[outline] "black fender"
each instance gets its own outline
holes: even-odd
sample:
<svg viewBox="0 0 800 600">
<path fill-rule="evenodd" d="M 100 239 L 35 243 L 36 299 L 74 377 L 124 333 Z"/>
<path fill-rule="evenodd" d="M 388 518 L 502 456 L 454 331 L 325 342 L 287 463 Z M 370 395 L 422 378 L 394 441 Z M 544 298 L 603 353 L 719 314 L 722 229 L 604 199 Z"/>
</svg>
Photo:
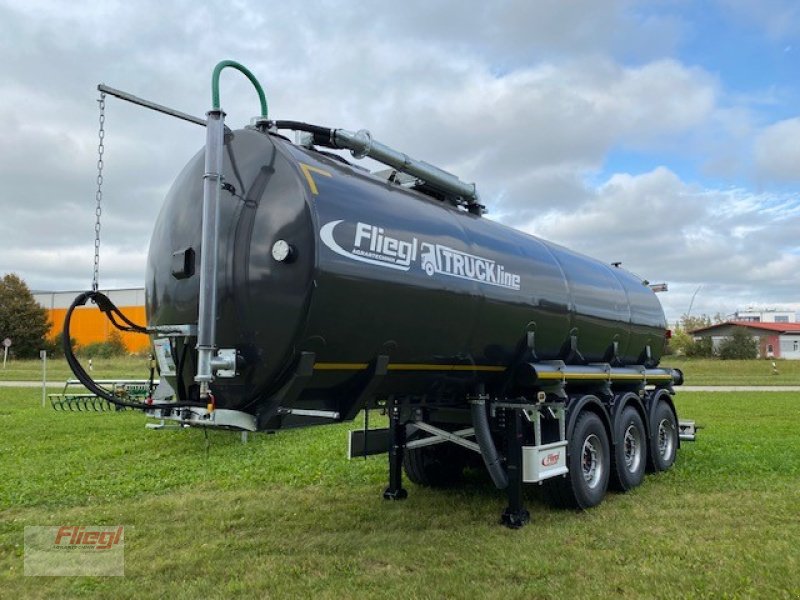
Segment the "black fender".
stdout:
<svg viewBox="0 0 800 600">
<path fill-rule="evenodd" d="M 609 443 L 611 443 L 613 432 L 611 419 L 607 409 L 602 402 L 597 396 L 587 394 L 571 400 L 568 405 L 567 410 L 567 421 L 566 434 L 567 440 L 570 440 L 579 414 L 585 409 L 589 409 L 598 414 L 603 422 L 609 439 Z"/>
<path fill-rule="evenodd" d="M 678 423 L 678 416 L 670 390 L 665 388 L 661 388 L 654 391 L 648 395 L 649 402 L 647 408 L 647 415 L 646 424 L 648 439 L 653 435 L 650 426 L 653 419 L 656 407 L 661 401 L 665 401 L 672 411 L 675 418 L 675 422 Z M 680 448 L 680 436 L 678 436 L 677 448 Z"/>
</svg>

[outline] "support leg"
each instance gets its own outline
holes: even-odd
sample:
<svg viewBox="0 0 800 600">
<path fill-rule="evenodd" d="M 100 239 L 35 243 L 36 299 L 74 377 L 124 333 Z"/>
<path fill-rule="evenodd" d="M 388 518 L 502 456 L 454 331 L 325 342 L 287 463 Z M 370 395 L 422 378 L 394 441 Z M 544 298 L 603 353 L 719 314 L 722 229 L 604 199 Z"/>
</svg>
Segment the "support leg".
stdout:
<svg viewBox="0 0 800 600">
<path fill-rule="evenodd" d="M 383 493 L 383 498 L 389 500 L 401 500 L 407 498 L 407 492 L 402 486 L 402 470 L 403 456 L 406 440 L 405 425 L 400 422 L 400 411 L 399 407 L 393 404 L 389 410 L 390 422 L 389 426 L 390 432 L 389 469 L 389 485 Z"/>
<path fill-rule="evenodd" d="M 500 519 L 505 526 L 515 529 L 520 528 L 530 521 L 530 514 L 523 505 L 522 490 L 522 448 L 524 440 L 520 410 L 512 409 L 506 422 L 507 440 L 507 464 L 508 484 L 507 488 L 508 504 Z"/>
</svg>

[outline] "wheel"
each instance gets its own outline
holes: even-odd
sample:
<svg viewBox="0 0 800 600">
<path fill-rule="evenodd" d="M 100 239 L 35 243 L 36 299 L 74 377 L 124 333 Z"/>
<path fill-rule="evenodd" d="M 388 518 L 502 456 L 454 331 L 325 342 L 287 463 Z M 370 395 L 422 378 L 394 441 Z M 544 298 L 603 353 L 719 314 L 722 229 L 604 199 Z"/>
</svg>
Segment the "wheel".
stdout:
<svg viewBox="0 0 800 600">
<path fill-rule="evenodd" d="M 623 411 L 617 423 L 614 435 L 614 446 L 612 466 L 612 483 L 615 488 L 622 491 L 627 491 L 641 484 L 644 477 L 647 459 L 647 439 L 644 424 L 637 410 L 632 406 L 627 406 Z"/>
<path fill-rule="evenodd" d="M 678 443 L 678 427 L 675 415 L 670 406 L 665 401 L 659 401 L 653 414 L 650 430 L 650 464 L 653 471 L 664 471 L 670 468 L 675 462 Z"/>
<path fill-rule="evenodd" d="M 547 490 L 552 502 L 561 507 L 570 508 L 588 509 L 601 503 L 607 490 L 610 472 L 610 448 L 607 434 L 601 418 L 593 412 L 585 411 L 578 416 L 568 444 L 568 455 L 567 460 L 569 472 L 565 478 L 556 478 L 548 482 Z"/>
<path fill-rule="evenodd" d="M 449 487 L 462 482 L 464 469 L 466 465 L 466 460 L 459 448 L 447 443 L 404 450 L 403 466 L 409 480 L 419 485 L 433 487 Z"/>
</svg>

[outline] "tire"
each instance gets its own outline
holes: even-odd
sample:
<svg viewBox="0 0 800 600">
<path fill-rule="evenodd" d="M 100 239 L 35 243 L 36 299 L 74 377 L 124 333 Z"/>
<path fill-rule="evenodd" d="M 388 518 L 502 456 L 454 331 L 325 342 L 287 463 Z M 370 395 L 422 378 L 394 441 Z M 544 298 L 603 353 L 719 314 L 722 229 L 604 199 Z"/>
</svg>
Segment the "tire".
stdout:
<svg viewBox="0 0 800 600">
<path fill-rule="evenodd" d="M 602 419 L 593 412 L 584 411 L 578 417 L 568 444 L 568 453 L 567 462 L 569 471 L 566 477 L 550 480 L 546 488 L 551 501 L 557 506 L 565 508 L 588 509 L 601 503 L 605 496 L 609 482 L 611 461 L 609 440 Z"/>
<path fill-rule="evenodd" d="M 616 424 L 614 436 L 614 445 L 611 482 L 614 488 L 621 491 L 627 491 L 641 484 L 645 474 L 648 452 L 647 448 L 648 444 L 645 427 L 639 412 L 632 406 L 626 406 Z"/>
<path fill-rule="evenodd" d="M 405 472 L 409 480 L 418 485 L 432 487 L 450 487 L 463 482 L 463 477 L 466 460 L 460 449 L 448 443 L 434 445 L 405 450 L 403 464 Z"/>
<path fill-rule="evenodd" d="M 661 400 L 653 411 L 650 427 L 650 466 L 654 472 L 665 471 L 672 467 L 676 458 L 678 443 L 678 425 L 674 412 L 667 402 Z"/>
</svg>

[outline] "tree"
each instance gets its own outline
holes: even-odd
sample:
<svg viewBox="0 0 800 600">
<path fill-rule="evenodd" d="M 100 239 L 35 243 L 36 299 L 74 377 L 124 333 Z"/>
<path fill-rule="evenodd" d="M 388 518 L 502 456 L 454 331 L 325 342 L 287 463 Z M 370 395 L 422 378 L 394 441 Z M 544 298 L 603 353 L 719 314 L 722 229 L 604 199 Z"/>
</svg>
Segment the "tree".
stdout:
<svg viewBox="0 0 800 600">
<path fill-rule="evenodd" d="M 709 358 L 714 356 L 713 344 L 711 338 L 703 338 L 695 339 L 692 333 L 696 330 L 708 327 L 712 325 L 723 321 L 722 316 L 718 313 L 712 318 L 705 314 L 693 316 L 686 314 L 682 315 L 681 320 L 677 322 L 671 339 L 669 343 L 672 350 L 677 354 L 682 354 L 688 357 L 701 358 Z"/>
<path fill-rule="evenodd" d="M 38 305 L 25 282 L 14 273 L 5 275 L 0 282 L 0 339 L 10 338 L 13 344 L 11 349 L 18 358 L 30 358 L 37 357 L 39 350 L 45 348 L 47 343 L 45 337 L 50 328 L 46 309 Z"/>
<path fill-rule="evenodd" d="M 109 358 L 117 356 L 122 356 L 128 353 L 120 333 L 115 328 L 109 335 L 106 341 L 90 343 L 80 349 L 81 356 L 88 358 Z"/>
<path fill-rule="evenodd" d="M 686 356 L 694 358 L 710 358 L 714 356 L 713 342 L 710 337 L 702 337 L 692 341 L 694 342 L 686 349 Z"/>
<path fill-rule="evenodd" d="M 685 313 L 681 318 L 678 328 L 688 333 L 690 333 L 698 329 L 704 328 L 712 325 L 712 319 L 706 315 L 691 316 Z"/>
<path fill-rule="evenodd" d="M 689 355 L 690 349 L 694 343 L 693 337 L 686 331 L 682 329 L 677 329 L 673 331 L 672 336 L 668 343 L 668 347 L 672 353 L 679 355 Z"/>
<path fill-rule="evenodd" d="M 722 341 L 719 348 L 719 357 L 724 360 L 733 359 L 753 359 L 757 358 L 758 352 L 758 342 L 746 328 L 740 327 L 733 330 L 732 336 Z"/>
</svg>

